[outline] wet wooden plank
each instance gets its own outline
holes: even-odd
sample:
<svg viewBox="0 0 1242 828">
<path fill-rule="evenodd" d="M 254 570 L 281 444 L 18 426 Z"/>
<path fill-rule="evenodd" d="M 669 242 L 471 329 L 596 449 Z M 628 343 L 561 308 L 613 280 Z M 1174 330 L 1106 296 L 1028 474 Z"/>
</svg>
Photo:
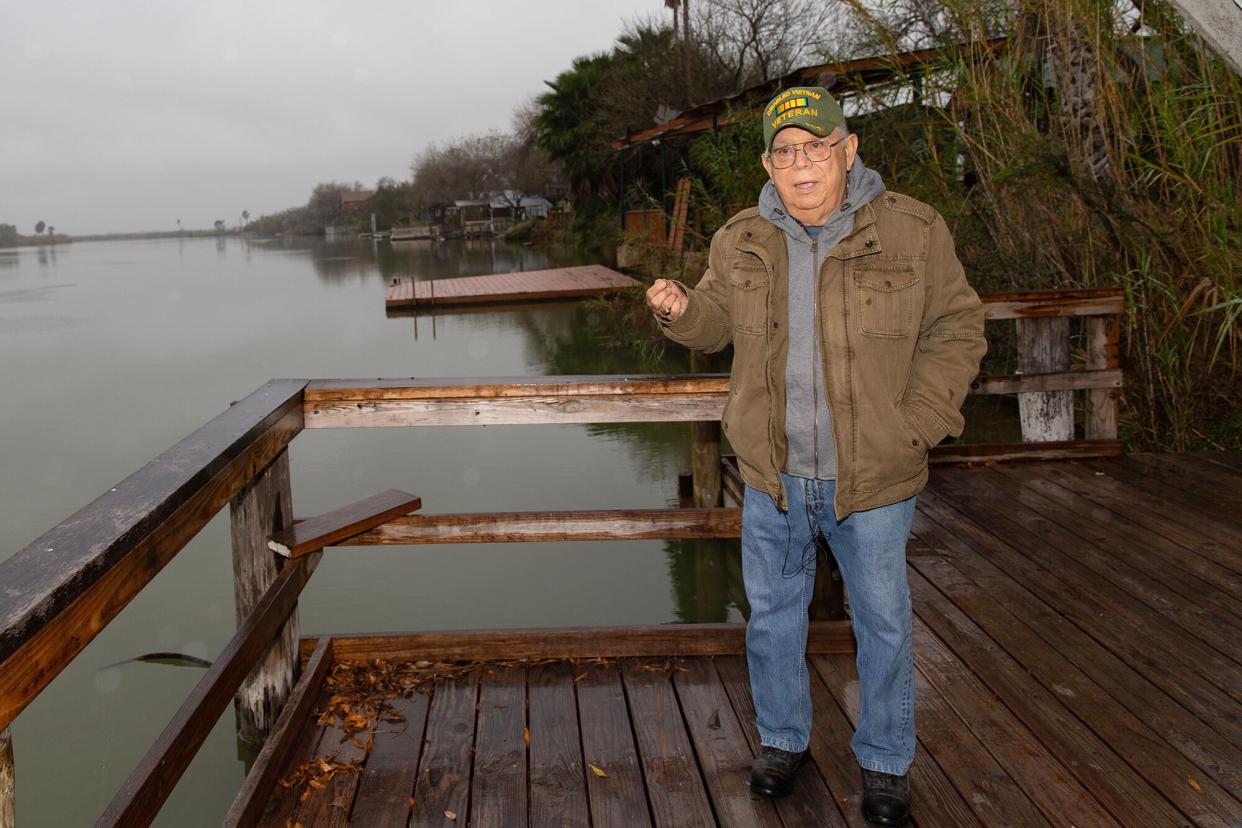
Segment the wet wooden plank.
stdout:
<svg viewBox="0 0 1242 828">
<path fill-rule="evenodd" d="M 847 817 L 856 814 L 860 824 L 866 824 L 861 821 L 861 783 L 859 767 L 848 746 L 860 714 L 856 666 L 853 658 L 839 655 L 813 656 L 809 660 L 814 670 L 811 683 L 816 712 L 835 709 L 846 718 L 843 732 L 835 735 L 827 749 L 837 752 L 844 746 L 843 766 L 840 771 L 854 788 L 849 803 L 841 803 Z M 978 818 L 928 750 L 922 748 L 916 751 L 914 762 L 909 772 L 912 800 L 912 813 L 919 827 L 952 828 L 959 826 L 982 826 Z M 816 731 L 812 732 L 812 747 L 816 746 Z M 822 687 L 823 701 L 817 701 Z M 822 716 L 817 722 L 817 731 L 821 726 Z"/>
<path fill-rule="evenodd" d="M 911 585 L 920 619 L 974 674 L 990 688 L 1122 824 L 1177 824 L 1184 815 L 1164 797 L 1188 793 L 1191 797 L 1178 797 L 1191 806 L 1195 800 L 1208 808 L 1227 808 L 1229 797 L 1206 779 L 1197 792 L 1177 773 L 1167 772 L 1179 758 L 1157 735 L 1084 678 L 1078 682 L 1066 663 L 1047 650 L 1009 656 L 980 626 L 954 606 L 919 574 L 911 573 Z M 1023 657 L 1033 658 L 1041 654 L 1049 658 L 1042 666 L 1054 671 L 1058 690 L 1045 687 L 1034 678 L 1035 673 L 1016 659 Z M 1133 771 L 1132 762 L 1156 778 L 1152 782 Z M 1061 691 L 1075 686 L 1083 695 L 1068 695 Z M 1195 772 L 1184 760 L 1177 771 Z M 1034 648 L 1036 639 L 1032 636 L 1024 640 Z M 1017 631 L 1017 624 L 1010 624 L 1009 632 Z"/>
<path fill-rule="evenodd" d="M 337 773 L 322 789 L 308 788 L 304 799 L 300 799 L 297 810 L 292 819 L 293 825 L 314 826 L 328 828 L 347 828 L 350 824 L 350 814 L 361 775 L 361 766 L 356 769 Z M 320 756 L 326 757 L 326 761 L 334 763 L 362 763 L 367 753 L 363 735 L 352 737 L 333 720 L 325 726 L 318 748 Z"/>
<path fill-rule="evenodd" d="M 526 731 L 526 670 L 515 666 L 481 669 L 470 817 L 473 825 L 525 825 L 528 807 Z"/>
<path fill-rule="evenodd" d="M 304 380 L 272 380 L 149 463 L 121 483 L 0 564 L 0 657 L 0 729 L 4 728 L 75 657 L 236 493 L 286 447 L 303 426 L 301 397 Z"/>
<path fill-rule="evenodd" d="M 782 825 L 771 799 L 749 792 L 749 773 L 753 757 L 729 698 L 712 663 L 699 657 L 683 661 L 684 671 L 675 671 L 673 680 L 689 734 L 696 751 L 707 788 L 720 824 L 742 826 L 778 826 Z"/>
<path fill-rule="evenodd" d="M 394 699 L 390 702 L 395 710 L 404 717 L 404 721 L 382 721 L 375 734 L 374 744 L 368 755 L 350 816 L 351 824 L 373 828 L 404 828 L 410 815 L 431 695 L 417 692 L 410 697 Z"/>
<path fill-rule="evenodd" d="M 326 728 L 320 725 L 313 718 L 308 721 L 295 746 L 281 766 L 277 775 L 277 783 L 273 785 L 256 824 L 265 828 L 287 828 L 299 805 L 301 790 L 296 787 L 285 787 L 280 782 L 290 780 L 298 767 L 319 755 L 320 745 Z M 330 697 L 328 691 L 320 689 L 313 710 L 325 710 Z"/>
<path fill-rule="evenodd" d="M 1063 826 L 1118 825 L 1104 806 L 1075 777 L 1062 761 L 1073 763 L 1068 755 L 1046 748 L 1040 739 L 1048 735 L 1042 731 L 1037 736 L 1007 707 L 996 704 L 996 698 L 971 669 L 956 658 L 946 645 L 917 619 L 915 625 L 915 654 L 919 670 L 970 727 L 978 739 L 989 746 L 993 755 L 1053 824 Z"/>
<path fill-rule="evenodd" d="M 1184 665 L 1172 645 L 1153 640 L 1144 627 L 1144 614 L 1131 612 L 1131 604 L 1119 604 L 1092 591 L 1061 580 L 1054 571 L 1038 565 L 978 523 L 976 519 L 930 489 L 920 494 L 916 522 L 925 514 L 947 529 L 990 568 L 1002 574 L 1009 583 L 1019 583 L 1051 610 L 1041 610 L 1039 604 L 1028 605 L 1041 621 L 1040 628 L 1056 628 L 1079 641 L 1093 639 L 1102 652 L 1110 652 L 1132 669 L 1190 710 L 1211 728 L 1242 748 L 1242 721 L 1226 712 L 1236 708 L 1236 702 L 1207 681 L 1193 678 L 1189 666 Z M 1006 580 L 992 581 L 1000 589 Z M 969 555 L 959 559 L 970 563 Z"/>
<path fill-rule="evenodd" d="M 340 508 L 296 523 L 288 529 L 273 534 L 268 541 L 268 548 L 286 557 L 295 558 L 340 542 L 421 508 L 421 498 L 396 489 L 390 489 L 355 502 Z"/>
<path fill-rule="evenodd" d="M 637 828 L 652 824 L 639 760 L 630 722 L 630 716 L 620 675 L 614 663 L 584 666 L 575 678 L 591 820 L 595 827 Z"/>
<path fill-rule="evenodd" d="M 354 660 L 376 658 L 416 660 L 423 659 L 461 660 L 619 657 L 738 654 L 745 652 L 745 625 L 738 623 L 696 623 L 627 627 L 599 627 L 447 631 L 427 633 L 384 633 L 355 635 L 333 634 L 333 646 L 337 658 Z M 810 622 L 808 652 L 854 652 L 852 627 L 848 621 Z M 302 641 L 303 658 L 313 645 Z"/>
<path fill-rule="evenodd" d="M 813 763 L 799 770 L 793 790 L 789 796 L 774 800 L 777 811 L 784 825 L 846 826 L 846 822 L 833 795 Z M 718 674 L 728 696 L 752 756 L 758 754 L 762 746 L 755 722 L 756 718 L 746 662 L 743 657 L 721 657 L 713 659 Z"/>
<path fill-rule="evenodd" d="M 1047 826 L 1049 822 L 983 744 L 920 672 L 916 672 L 916 698 L 918 741 L 929 753 L 985 825 Z"/>
<path fill-rule="evenodd" d="M 474 671 L 463 675 L 437 681 L 430 706 L 425 733 L 425 741 L 414 791 L 414 800 L 409 826 L 460 826 L 468 824 L 478 680 Z"/>
<path fill-rule="evenodd" d="M 1242 551 L 1232 543 L 1226 543 L 1216 537 L 1209 522 L 1179 523 L 1169 518 L 1167 505 L 1163 499 L 1129 487 L 1102 472 L 1097 473 L 1085 464 L 1069 464 L 1050 463 L 1031 465 L 1029 472 L 1049 480 L 1073 493 L 1078 497 L 1109 509 L 1125 520 L 1155 535 L 1182 545 L 1203 557 L 1242 576 Z"/>
<path fill-rule="evenodd" d="M 1176 624 L 1237 662 L 1242 658 L 1242 622 L 1236 619 L 1237 604 L 1227 596 L 1221 595 L 1195 577 L 1169 566 L 1143 544 L 1124 544 L 1098 524 L 1058 507 L 1056 501 L 1026 486 L 1015 485 L 997 470 L 987 469 L 960 479 L 975 487 L 992 491 L 990 503 L 1006 502 L 1009 521 L 1040 537 L 1099 577 L 1110 581 Z M 1238 680 L 1242 683 L 1242 671 L 1238 671 Z"/>
<path fill-rule="evenodd" d="M 1237 648 L 1238 642 L 1223 635 L 1198 614 L 1196 607 L 1186 605 L 1164 586 L 1129 569 L 1117 566 L 1109 557 L 1033 509 L 1019 505 L 1015 492 L 995 490 L 995 474 L 985 469 L 959 470 L 942 475 L 935 486 L 936 493 L 950 498 L 957 508 L 988 527 L 989 533 L 1001 539 L 1042 568 L 1055 572 L 1062 584 L 1074 587 L 1092 603 L 1106 602 L 1117 610 L 1114 623 L 1128 625 L 1131 636 L 1141 631 L 1149 647 L 1168 648 L 1170 652 L 1162 660 L 1209 680 L 1237 701 L 1242 701 L 1242 666 L 1214 647 Z"/>
<path fill-rule="evenodd" d="M 583 757 L 572 666 L 567 662 L 556 662 L 528 668 L 528 683 L 530 747 L 529 751 L 530 777 L 530 826 L 559 825 L 568 828 L 585 828 L 590 824 Z"/>
<path fill-rule="evenodd" d="M 321 637 L 275 722 L 272 730 L 251 767 L 222 824 L 226 828 L 249 828 L 259 821 L 278 776 L 302 735 L 332 660 L 330 637 Z"/>
<path fill-rule="evenodd" d="M 1242 805 L 1185 756 L 1177 752 L 1148 721 L 1163 714 L 1149 709 L 1130 710 L 1102 688 L 1012 612 L 1010 605 L 964 576 L 948 558 L 926 558 L 913 562 L 919 574 L 911 576 L 911 585 L 917 601 L 931 613 L 942 613 L 949 600 L 1028 671 L 1051 694 L 1097 734 L 1103 742 L 1132 766 L 1149 784 L 1200 825 L 1214 818 L 1226 818 L 1226 823 L 1242 820 Z M 941 532 L 929 531 L 930 541 L 943 549 Z M 1238 755 L 1238 750 L 1228 749 L 1222 755 L 1219 741 L 1216 756 Z M 1169 698 L 1160 699 L 1161 708 L 1177 707 Z M 1081 762 L 1090 763 L 1089 757 L 1083 756 Z"/>
<path fill-rule="evenodd" d="M 396 518 L 376 528 L 339 542 L 337 546 L 395 544 L 594 541 L 609 540 L 734 539 L 741 537 L 741 509 L 640 509 L 421 515 Z"/>
<path fill-rule="evenodd" d="M 716 825 L 695 756 L 686 731 L 676 694 L 670 680 L 670 671 L 678 668 L 676 661 L 668 660 L 660 662 L 650 659 L 626 659 L 622 664 L 622 672 L 645 781 L 655 825 L 670 828 Z"/>
<path fill-rule="evenodd" d="M 1183 527 L 1193 527 L 1208 533 L 1218 541 L 1230 546 L 1238 554 L 1242 555 L 1242 524 L 1238 520 L 1236 510 L 1224 509 L 1216 498 L 1210 501 L 1137 470 L 1123 463 L 1110 463 L 1099 465 L 1091 463 L 1089 468 L 1117 481 L 1130 491 L 1147 495 L 1160 504 L 1159 514 L 1168 521 Z"/>
<path fill-rule="evenodd" d="M 1192 496 L 1215 514 L 1236 514 L 1236 510 L 1242 509 L 1242 475 L 1186 459 L 1182 455 L 1141 453 L 1126 455 L 1120 465 L 1165 483 L 1186 495 Z"/>
<path fill-rule="evenodd" d="M 1201 608 L 1212 623 L 1227 629 L 1233 626 L 1242 637 L 1242 620 L 1237 619 L 1242 600 L 1242 574 L 1222 566 L 1186 546 L 1144 529 L 1107 508 L 1072 492 L 1042 476 L 1023 474 L 1015 468 L 996 468 L 997 472 L 1008 478 L 1016 489 L 1033 489 L 1050 504 L 1044 513 L 1060 525 L 1076 533 L 1116 559 L 1121 566 L 1131 566 L 1166 585 L 1185 601 Z"/>
</svg>

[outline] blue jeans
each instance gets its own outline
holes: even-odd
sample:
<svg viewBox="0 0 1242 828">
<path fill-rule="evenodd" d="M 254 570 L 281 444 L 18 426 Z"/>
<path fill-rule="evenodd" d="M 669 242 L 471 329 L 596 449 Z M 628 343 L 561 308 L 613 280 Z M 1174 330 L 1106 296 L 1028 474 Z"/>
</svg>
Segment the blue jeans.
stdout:
<svg viewBox="0 0 1242 828">
<path fill-rule="evenodd" d="M 781 474 L 790 508 L 782 513 L 768 493 L 746 486 L 743 510 L 742 559 L 745 588 L 751 611 L 747 627 L 747 655 L 758 729 L 762 744 L 789 751 L 802 751 L 808 747 L 812 717 L 805 649 L 808 630 L 808 611 L 815 578 L 815 535 L 821 532 L 833 551 L 848 591 L 857 646 L 861 716 L 850 746 L 861 767 L 890 774 L 905 774 L 913 761 L 915 747 L 911 601 L 905 565 L 905 548 L 915 507 L 914 497 L 887 506 L 853 513 L 838 523 L 833 504 L 835 481 L 821 481 Z"/>
</svg>

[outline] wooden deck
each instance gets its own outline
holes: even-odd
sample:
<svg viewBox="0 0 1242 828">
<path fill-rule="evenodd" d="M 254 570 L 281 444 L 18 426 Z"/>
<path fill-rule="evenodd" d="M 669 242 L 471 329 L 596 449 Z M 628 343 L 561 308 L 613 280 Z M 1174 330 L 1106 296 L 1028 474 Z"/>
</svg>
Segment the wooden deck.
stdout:
<svg viewBox="0 0 1242 828">
<path fill-rule="evenodd" d="M 415 282 L 403 280 L 387 288 L 385 304 L 387 309 L 403 309 L 495 303 L 516 303 L 542 300 L 594 296 L 620 292 L 641 285 L 637 280 L 601 265 L 587 265 L 545 270 L 442 279 Z"/>
<path fill-rule="evenodd" d="M 1089 461 L 937 468 L 918 506 L 907 558 L 915 612 L 919 747 L 912 778 L 918 826 L 1242 825 L 1242 452 L 1187 455 L 1138 455 Z M 516 640 L 547 657 L 520 664 L 470 663 L 425 679 L 436 666 L 387 665 L 417 690 L 357 732 L 341 716 L 341 676 L 351 675 L 337 658 L 404 652 L 400 636 L 356 636 L 304 641 L 303 707 L 338 711 L 326 725 L 288 705 L 277 730 L 293 748 L 267 774 L 287 779 L 316 756 L 325 760 L 291 788 L 260 783 L 262 757 L 234 807 L 239 814 L 248 801 L 266 825 L 590 825 L 858 826 L 858 774 L 847 745 L 859 710 L 853 657 L 839 652 L 809 657 L 814 710 L 813 764 L 802 771 L 794 796 L 775 802 L 749 796 L 745 774 L 757 745 L 744 656 L 738 651 L 710 656 L 552 660 L 558 653 L 540 650 L 538 631 L 495 636 L 492 658 L 511 658 Z M 453 644 L 427 649 L 427 659 L 451 659 Z M 488 647 L 478 644 L 460 653 L 481 658 Z"/>
</svg>

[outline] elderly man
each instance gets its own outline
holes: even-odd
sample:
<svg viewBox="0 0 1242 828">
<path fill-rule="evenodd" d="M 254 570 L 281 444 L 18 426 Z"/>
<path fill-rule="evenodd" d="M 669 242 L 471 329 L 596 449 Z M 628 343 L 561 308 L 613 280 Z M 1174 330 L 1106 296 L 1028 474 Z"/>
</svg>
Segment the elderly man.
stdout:
<svg viewBox="0 0 1242 828">
<path fill-rule="evenodd" d="M 933 207 L 886 189 L 879 175 L 863 165 L 839 104 L 820 86 L 781 91 L 764 109 L 765 168 L 770 178 L 754 207 L 735 215 L 712 238 L 707 271 L 694 289 L 658 279 L 646 295 L 668 338 L 710 353 L 734 345 L 730 390 L 722 422 L 746 483 L 743 511 L 742 562 L 748 602 L 747 653 L 757 726 L 763 747 L 751 770 L 751 789 L 767 796 L 787 795 L 806 754 L 811 728 L 810 694 L 805 656 L 817 534 L 827 540 L 846 582 L 857 644 L 861 715 L 851 746 L 861 768 L 864 817 L 875 824 L 901 825 L 909 818 L 908 774 L 915 748 L 911 602 L 905 568 L 905 549 L 917 494 L 927 481 L 927 451 L 948 435 L 962 432 L 960 408 L 985 349 L 982 303 L 965 279 L 949 230 Z"/>
</svg>

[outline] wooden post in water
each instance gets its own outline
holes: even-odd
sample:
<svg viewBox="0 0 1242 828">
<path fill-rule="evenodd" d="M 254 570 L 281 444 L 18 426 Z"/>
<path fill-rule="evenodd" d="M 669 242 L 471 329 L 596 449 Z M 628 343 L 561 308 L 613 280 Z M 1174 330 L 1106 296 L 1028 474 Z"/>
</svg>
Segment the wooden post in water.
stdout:
<svg viewBox="0 0 1242 828">
<path fill-rule="evenodd" d="M 721 492 L 721 427 L 719 421 L 695 421 L 691 423 L 693 495 L 694 506 L 698 508 L 714 508 L 722 505 Z M 720 361 L 718 355 L 709 355 L 696 351 L 691 351 L 691 370 L 695 373 L 710 373 L 719 371 Z"/>
<path fill-rule="evenodd" d="M 1119 318 L 1115 316 L 1090 317 L 1086 320 L 1087 342 L 1086 366 L 1087 370 L 1114 369 L 1120 367 L 1119 352 L 1119 339 L 1120 327 Z M 1116 440 L 1118 432 L 1118 399 L 1120 393 L 1118 389 L 1095 389 L 1087 392 L 1087 403 L 1085 423 L 1085 438 Z"/>
<path fill-rule="evenodd" d="M 12 742 L 11 728 L 5 728 L 0 734 L 0 828 L 15 828 L 15 769 Z"/>
<path fill-rule="evenodd" d="M 1069 317 L 1017 318 L 1018 348 L 1018 368 L 1020 373 L 1043 373 L 1068 371 L 1070 367 L 1069 332 Z M 1067 441 L 1074 439 L 1073 391 L 1065 390 L 1018 394 L 1022 437 L 1024 442 Z"/>
<path fill-rule="evenodd" d="M 270 535 L 291 525 L 292 517 L 291 487 L 288 450 L 282 452 L 259 475 L 240 491 L 230 504 L 231 534 L 237 623 L 239 628 L 287 561 L 269 549 L 267 543 Z M 297 677 L 299 625 L 295 608 L 270 646 L 243 683 L 235 699 L 240 737 L 249 744 L 261 744 L 274 723 Z"/>
</svg>

